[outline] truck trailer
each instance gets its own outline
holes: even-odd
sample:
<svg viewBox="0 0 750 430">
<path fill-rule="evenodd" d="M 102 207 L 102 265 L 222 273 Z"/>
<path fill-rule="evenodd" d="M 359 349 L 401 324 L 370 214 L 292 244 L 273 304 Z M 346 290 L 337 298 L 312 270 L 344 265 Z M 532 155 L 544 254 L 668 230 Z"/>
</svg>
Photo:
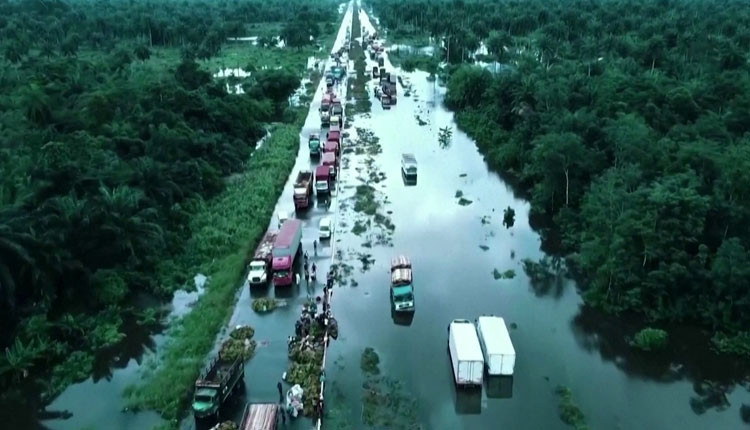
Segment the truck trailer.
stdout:
<svg viewBox="0 0 750 430">
<path fill-rule="evenodd" d="M 482 316 L 478 318 L 476 326 L 481 347 L 483 352 L 488 374 L 492 376 L 499 375 L 513 375 L 515 363 L 516 355 L 511 339 L 503 318 L 492 316 Z"/>
<path fill-rule="evenodd" d="M 309 207 L 310 203 L 310 198 L 312 194 L 313 176 L 311 171 L 306 170 L 298 172 L 293 188 L 293 197 L 295 209 L 304 209 Z"/>
<path fill-rule="evenodd" d="M 295 259 L 301 252 L 300 244 L 302 235 L 301 222 L 296 219 L 288 219 L 283 224 L 275 240 L 273 250 L 273 260 L 272 264 L 273 270 L 273 280 L 274 286 L 287 286 L 293 284 L 293 267 Z"/>
<path fill-rule="evenodd" d="M 484 367 L 484 361 L 482 351 L 474 324 L 465 319 L 454 319 L 450 324 L 448 328 L 449 335 L 448 346 L 454 377 L 455 384 L 459 386 L 482 386 Z"/>
<path fill-rule="evenodd" d="M 279 405 L 274 403 L 248 403 L 245 408 L 239 429 L 240 430 L 278 430 L 278 425 Z"/>
</svg>

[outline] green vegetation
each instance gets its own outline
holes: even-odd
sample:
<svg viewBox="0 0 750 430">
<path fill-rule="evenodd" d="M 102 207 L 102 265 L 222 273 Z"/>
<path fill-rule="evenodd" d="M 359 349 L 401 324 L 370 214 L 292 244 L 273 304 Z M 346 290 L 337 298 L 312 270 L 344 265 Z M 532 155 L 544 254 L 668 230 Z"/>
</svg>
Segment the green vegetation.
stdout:
<svg viewBox="0 0 750 430">
<path fill-rule="evenodd" d="M 630 344 L 634 347 L 646 351 L 655 351 L 664 349 L 668 342 L 668 335 L 666 331 L 649 327 L 647 327 L 636 333 Z"/>
<path fill-rule="evenodd" d="M 447 1 L 405 3 L 394 0 L 374 0 L 372 4 L 386 29 L 431 35 L 448 42 L 441 56 L 451 64 L 445 104 L 457 111 L 458 122 L 476 141 L 490 166 L 513 176 L 531 193 L 532 211 L 552 219 L 556 228 L 542 232 L 546 240 L 562 232 L 562 250 L 582 276 L 585 302 L 611 313 L 639 312 L 649 320 L 693 323 L 734 336 L 737 343 L 750 340 L 736 334 L 750 325 L 750 250 L 750 121 L 750 70 L 747 53 L 750 48 L 750 11 L 744 1 L 661 2 L 608 0 L 592 3 L 569 0 L 517 2 L 463 1 L 460 8 Z M 457 65 L 469 61 L 482 40 L 490 57 L 501 64 L 491 72 L 478 66 Z"/>
<path fill-rule="evenodd" d="M 379 205 L 375 197 L 375 190 L 372 186 L 366 185 L 358 185 L 356 188 L 354 210 L 365 214 L 371 216 L 375 215 Z"/>
<path fill-rule="evenodd" d="M 372 347 L 366 347 L 362 354 L 360 367 L 365 374 L 376 375 L 380 373 L 379 366 L 378 368 L 379 361 L 379 357 Z"/>
<path fill-rule="evenodd" d="M 172 348 L 161 355 L 170 372 L 148 375 L 147 385 L 129 391 L 136 407 L 154 407 L 168 417 L 176 417 L 229 309 L 249 252 L 253 246 L 285 180 L 298 144 L 298 126 L 279 126 L 267 146 L 253 154 L 256 142 L 266 134 L 269 122 L 299 123 L 299 111 L 288 106 L 289 96 L 298 88 L 307 58 L 316 48 L 268 49 L 245 42 L 226 42 L 227 38 L 248 36 L 263 27 L 292 27 L 300 34 L 333 33 L 330 19 L 337 19 L 334 2 L 256 1 L 229 4 L 165 1 L 156 8 L 144 1 L 123 2 L 78 0 L 37 3 L 24 0 L 0 3 L 0 47 L 4 56 L 0 64 L 0 171 L 0 326 L 0 350 L 0 399 L 19 398 L 21 378 L 41 388 L 45 402 L 73 382 L 85 379 L 93 368 L 104 368 L 122 358 L 118 351 L 127 331 L 152 329 L 160 325 L 160 311 L 138 307 L 143 295 L 167 299 L 175 289 L 192 288 L 195 273 L 209 274 L 206 292 L 196 307 L 197 318 L 188 316 L 176 326 Z M 239 67 L 254 72 L 248 77 L 211 78 L 218 67 Z M 227 94 L 227 85 L 242 86 L 243 94 Z"/>
<path fill-rule="evenodd" d="M 556 393 L 560 399 L 559 408 L 559 412 L 561 420 L 577 430 L 587 430 L 588 428 L 585 421 L 585 416 L 578 406 L 575 404 L 572 393 L 569 388 L 562 386 L 558 386 L 556 389 Z"/>
<path fill-rule="evenodd" d="M 355 39 L 361 37 L 361 25 L 359 19 L 358 9 L 355 7 L 352 21 L 351 46 L 349 57 L 355 61 L 354 68 L 355 74 L 350 81 L 350 86 L 347 95 L 347 99 L 354 99 L 354 103 L 351 110 L 347 107 L 347 114 L 352 116 L 359 113 L 369 113 L 371 110 L 371 103 L 369 95 L 366 89 L 366 84 L 370 79 L 370 74 L 366 67 L 366 59 L 362 44 Z"/>
<path fill-rule="evenodd" d="M 251 306 L 254 311 L 258 313 L 266 313 L 271 312 L 278 306 L 278 302 L 276 299 L 263 297 L 263 298 L 254 299 Z"/>
<path fill-rule="evenodd" d="M 256 343 L 252 338 L 254 335 L 254 329 L 248 326 L 244 326 L 233 329 L 229 338 L 222 342 L 219 352 L 220 356 L 225 359 L 233 360 L 237 358 L 242 358 L 243 362 L 249 360 L 254 354 Z"/>
<path fill-rule="evenodd" d="M 245 174 L 229 184 L 223 193 L 206 203 L 190 222 L 190 230 L 194 232 L 184 248 L 188 250 L 171 263 L 182 268 L 190 273 L 200 272 L 209 275 L 210 281 L 203 296 L 193 310 L 171 328 L 171 341 L 159 355 L 159 366 L 155 372 L 146 374 L 144 384 L 126 390 L 133 409 L 149 408 L 157 411 L 167 418 L 177 418 L 189 400 L 192 386 L 201 369 L 205 357 L 213 346 L 216 334 L 230 316 L 237 286 L 244 272 L 247 258 L 263 235 L 275 203 L 293 166 L 299 143 L 299 128 L 296 124 L 279 126 L 273 130 L 269 139 L 249 160 Z"/>
</svg>

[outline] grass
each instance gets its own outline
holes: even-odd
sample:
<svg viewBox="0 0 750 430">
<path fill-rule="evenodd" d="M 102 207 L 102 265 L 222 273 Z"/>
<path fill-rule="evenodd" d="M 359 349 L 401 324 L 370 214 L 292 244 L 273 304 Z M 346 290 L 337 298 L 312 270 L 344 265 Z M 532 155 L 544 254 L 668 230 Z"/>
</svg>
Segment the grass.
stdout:
<svg viewBox="0 0 750 430">
<path fill-rule="evenodd" d="M 635 348 L 645 351 L 655 351 L 664 349 L 668 342 L 668 333 L 664 330 L 648 327 L 639 331 L 630 342 L 630 345 Z"/>
<path fill-rule="evenodd" d="M 126 388 L 129 407 L 136 409 L 153 409 L 174 423 L 188 405 L 194 382 L 214 344 L 216 335 L 231 315 L 238 284 L 244 272 L 248 256 L 262 237 L 273 209 L 294 163 L 299 143 L 299 124 L 277 126 L 264 146 L 257 150 L 250 159 L 247 170 L 240 180 L 234 182 L 218 197 L 204 204 L 191 223 L 193 236 L 185 246 L 185 253 L 177 257 L 175 264 L 191 273 L 203 273 L 209 275 L 206 291 L 190 313 L 172 326 L 169 341 L 159 356 L 160 363 L 154 372 L 145 374 L 143 384 Z"/>
<path fill-rule="evenodd" d="M 375 190 L 372 186 L 366 185 L 359 185 L 356 189 L 354 210 L 357 212 L 363 213 L 367 215 L 374 216 L 380 204 L 375 200 Z"/>
<path fill-rule="evenodd" d="M 585 417 L 582 411 L 575 403 L 570 389 L 563 386 L 558 386 L 556 389 L 556 393 L 560 399 L 559 408 L 560 417 L 562 421 L 578 430 L 588 430 L 588 427 L 585 421 Z"/>
<path fill-rule="evenodd" d="M 362 354 L 360 366 L 363 372 L 370 375 L 376 375 L 380 373 L 379 364 L 379 357 L 372 347 L 366 347 Z"/>
</svg>

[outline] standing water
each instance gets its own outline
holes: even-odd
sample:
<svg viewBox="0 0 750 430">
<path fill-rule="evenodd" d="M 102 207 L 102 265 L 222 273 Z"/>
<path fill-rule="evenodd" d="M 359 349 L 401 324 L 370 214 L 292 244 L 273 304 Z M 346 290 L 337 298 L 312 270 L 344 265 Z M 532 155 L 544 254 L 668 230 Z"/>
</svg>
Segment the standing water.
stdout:
<svg viewBox="0 0 750 430">
<path fill-rule="evenodd" d="M 742 429 L 741 407 L 750 402 L 746 367 L 704 351 L 705 344 L 676 332 L 676 350 L 654 355 L 633 351 L 624 338 L 637 327 L 628 321 L 602 316 L 583 305 L 575 283 L 561 275 L 549 283 L 532 283 L 523 270 L 522 259 L 538 260 L 544 257 L 539 236 L 529 226 L 529 206 L 497 174 L 490 172 L 474 142 L 458 129 L 452 114 L 441 106 L 445 89 L 435 86 L 423 72 L 407 73 L 395 70 L 411 88 L 410 97 L 404 97 L 404 86 L 399 86 L 397 105 L 385 111 L 374 97 L 371 114 L 357 117 L 353 127 L 374 132 L 382 152 L 350 151 L 344 164 L 355 179 L 342 197 L 342 218 L 349 228 L 338 232 L 345 265 L 352 266 L 345 287 L 335 289 L 334 309 L 341 328 L 340 339 L 331 345 L 327 378 L 330 382 L 327 429 L 404 428 L 415 422 L 425 429 L 551 429 L 568 427 L 559 419 L 557 386 L 568 387 L 591 429 Z M 514 377 L 492 381 L 480 391 L 455 390 L 447 347 L 447 326 L 455 318 L 474 320 L 485 313 L 504 317 L 517 353 Z M 391 314 L 389 291 L 389 265 L 392 255 L 406 254 L 413 263 L 416 310 L 412 318 L 400 318 Z M 356 185 L 370 185 L 380 206 L 375 217 L 363 217 Z M 417 185 L 405 184 L 400 172 L 401 153 L 414 153 L 419 164 Z M 379 376 L 367 376 L 361 368 L 362 352 L 369 346 L 379 355 Z M 509 228 L 503 226 L 503 210 L 509 206 L 515 210 L 515 224 Z M 452 129 L 452 138 L 440 144 L 440 130 Z M 377 224 L 394 224 L 393 233 Z M 371 95 L 375 81 L 369 82 L 368 91 Z M 363 13 L 362 24 L 371 27 Z M 386 58 L 386 69 L 394 70 Z M 375 64 L 368 59 L 368 71 Z"/>
</svg>

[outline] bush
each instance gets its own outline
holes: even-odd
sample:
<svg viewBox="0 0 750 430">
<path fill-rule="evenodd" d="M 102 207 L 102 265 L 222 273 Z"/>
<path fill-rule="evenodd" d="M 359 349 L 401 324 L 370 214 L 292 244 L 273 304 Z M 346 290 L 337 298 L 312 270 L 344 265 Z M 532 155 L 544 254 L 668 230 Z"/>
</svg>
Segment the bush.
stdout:
<svg viewBox="0 0 750 430">
<path fill-rule="evenodd" d="M 265 313 L 273 311 L 277 307 L 278 303 L 275 299 L 269 298 L 260 298 L 253 300 L 252 305 L 251 304 L 253 310 L 258 313 Z"/>
<path fill-rule="evenodd" d="M 579 407 L 574 402 L 572 394 L 569 388 L 562 386 L 558 386 L 556 389 L 556 394 L 560 397 L 559 410 L 560 417 L 562 421 L 578 430 L 587 430 L 588 428 L 585 422 L 585 416 Z"/>
<path fill-rule="evenodd" d="M 666 347 L 668 340 L 668 333 L 664 330 L 647 327 L 638 332 L 630 343 L 631 346 L 646 351 L 652 351 L 661 350 Z"/>
</svg>

